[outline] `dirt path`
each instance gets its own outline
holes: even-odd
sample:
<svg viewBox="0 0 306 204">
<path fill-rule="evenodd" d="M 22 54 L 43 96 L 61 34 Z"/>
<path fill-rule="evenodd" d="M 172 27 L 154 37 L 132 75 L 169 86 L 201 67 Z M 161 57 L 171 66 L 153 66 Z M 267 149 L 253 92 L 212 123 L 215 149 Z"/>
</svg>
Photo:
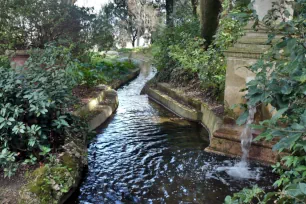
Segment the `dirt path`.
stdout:
<svg viewBox="0 0 306 204">
<path fill-rule="evenodd" d="M 22 186 L 26 183 L 26 177 L 25 179 L 26 171 L 21 171 L 16 174 L 16 175 L 9 179 L 8 178 L 4 178 L 4 174 L 0 174 L 0 204 L 14 204 L 18 203 L 19 191 Z"/>
</svg>

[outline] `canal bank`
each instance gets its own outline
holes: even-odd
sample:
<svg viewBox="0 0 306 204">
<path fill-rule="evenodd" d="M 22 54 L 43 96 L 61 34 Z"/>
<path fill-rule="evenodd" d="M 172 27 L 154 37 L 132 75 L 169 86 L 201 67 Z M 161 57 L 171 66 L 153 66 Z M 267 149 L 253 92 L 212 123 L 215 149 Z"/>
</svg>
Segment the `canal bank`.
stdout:
<svg viewBox="0 0 306 204">
<path fill-rule="evenodd" d="M 81 133 L 80 137 L 74 136 L 69 137 L 63 147 L 63 151 L 54 158 L 54 162 L 50 162 L 50 164 L 44 165 L 28 173 L 27 179 L 21 188 L 17 199 L 19 203 L 37 204 L 38 203 L 64 203 L 74 192 L 78 187 L 82 179 L 84 169 L 87 165 L 87 148 L 88 140 L 87 135 Z M 114 89 L 117 89 L 134 79 L 140 74 L 140 68 L 137 68 L 121 79 L 120 80 L 116 80 L 109 86 L 103 85 L 99 85 L 96 89 L 97 94 L 89 99 L 88 103 L 74 112 L 75 115 L 87 122 L 90 130 L 94 130 L 109 118 L 117 108 L 119 103 L 117 93 Z"/>
<path fill-rule="evenodd" d="M 161 105 L 165 108 L 179 116 L 187 120 L 197 122 L 207 129 L 210 143 L 208 148 L 207 146 L 204 151 L 231 157 L 238 158 L 242 155 L 240 135 L 245 127 L 236 125 L 236 121 L 228 114 L 229 110 L 224 110 L 223 104 L 209 102 L 205 101 L 205 97 L 194 96 L 193 92 L 183 90 L 183 87 L 178 87 L 169 83 L 161 82 L 157 82 L 154 78 L 143 88 L 142 93 L 148 95 L 150 99 Z M 261 162 L 264 164 L 275 164 L 284 154 L 279 154 L 276 152 L 272 151 L 272 146 L 277 142 L 264 142 L 260 141 L 258 142 L 252 142 L 252 143 L 248 157 L 251 160 Z M 253 138 L 259 135 L 259 131 L 253 133 Z"/>
</svg>

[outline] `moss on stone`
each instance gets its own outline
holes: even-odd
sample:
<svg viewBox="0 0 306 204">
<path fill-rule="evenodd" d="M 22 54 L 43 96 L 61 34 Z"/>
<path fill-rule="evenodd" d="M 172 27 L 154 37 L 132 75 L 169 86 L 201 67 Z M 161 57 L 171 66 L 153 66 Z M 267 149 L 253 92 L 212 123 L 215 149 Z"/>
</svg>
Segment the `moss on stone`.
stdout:
<svg viewBox="0 0 306 204">
<path fill-rule="evenodd" d="M 61 158 L 62 162 L 62 164 L 68 168 L 72 171 L 77 171 L 78 167 L 77 163 L 69 154 L 65 153 Z"/>
<path fill-rule="evenodd" d="M 58 203 L 63 195 L 68 192 L 74 183 L 75 179 L 71 172 L 74 166 L 75 168 L 77 164 L 73 164 L 73 158 L 68 163 L 69 155 L 65 156 L 65 160 L 70 167 L 64 166 L 60 164 L 54 165 L 56 166 L 51 166 L 47 165 L 36 170 L 31 174 L 32 181 L 25 187 L 24 191 L 28 191 L 38 199 L 40 204 Z M 22 198 L 20 203 L 23 202 Z"/>
<path fill-rule="evenodd" d="M 35 170 L 35 171 L 31 173 L 30 178 L 32 178 L 31 182 L 26 186 L 24 190 L 34 194 L 40 202 L 41 203 L 43 204 L 52 203 L 52 196 L 51 191 L 52 193 L 52 189 L 51 185 L 48 184 L 45 179 L 46 174 L 49 168 L 48 166 L 44 166 Z M 26 201 L 23 202 L 26 203 Z"/>
<path fill-rule="evenodd" d="M 76 186 L 80 178 L 81 173 L 81 169 L 84 164 L 82 150 L 86 151 L 80 147 L 73 142 L 71 142 L 65 145 L 65 152 L 59 155 L 58 159 L 56 163 L 49 164 L 35 170 L 29 176 L 29 183 L 21 190 L 19 203 L 34 204 L 54 204 L 61 203 L 64 201 L 62 199 L 66 196 L 68 192 Z"/>
</svg>

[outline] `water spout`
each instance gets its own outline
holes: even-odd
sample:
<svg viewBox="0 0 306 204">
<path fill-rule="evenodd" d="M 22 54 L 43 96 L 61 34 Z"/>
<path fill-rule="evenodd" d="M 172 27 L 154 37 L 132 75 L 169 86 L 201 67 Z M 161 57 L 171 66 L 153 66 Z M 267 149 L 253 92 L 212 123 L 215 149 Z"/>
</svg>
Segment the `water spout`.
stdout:
<svg viewBox="0 0 306 204">
<path fill-rule="evenodd" d="M 249 152 L 253 138 L 252 130 L 250 126 L 254 121 L 254 117 L 256 112 L 256 107 L 249 107 L 249 115 L 247 119 L 246 125 L 242 132 L 240 136 L 241 142 L 242 156 L 241 161 L 232 167 L 219 167 L 218 170 L 221 171 L 226 171 L 228 175 L 232 176 L 233 177 L 246 179 L 249 178 L 257 179 L 260 177 L 259 176 L 258 172 L 254 172 L 250 171 L 247 160 L 248 158 Z"/>
<path fill-rule="evenodd" d="M 242 156 L 241 162 L 245 162 L 246 164 L 248 156 L 250 147 L 251 147 L 251 143 L 253 139 L 253 137 L 252 130 L 250 126 L 254 121 L 254 116 L 256 112 L 256 107 L 249 107 L 249 115 L 247 119 L 246 125 L 240 136 L 241 140 L 241 147 L 243 155 Z"/>
</svg>

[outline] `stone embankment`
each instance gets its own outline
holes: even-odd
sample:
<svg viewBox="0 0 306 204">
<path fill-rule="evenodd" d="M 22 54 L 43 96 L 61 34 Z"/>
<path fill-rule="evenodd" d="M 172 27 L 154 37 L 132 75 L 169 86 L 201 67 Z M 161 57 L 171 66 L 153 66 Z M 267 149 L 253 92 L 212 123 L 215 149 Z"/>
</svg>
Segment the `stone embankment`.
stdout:
<svg viewBox="0 0 306 204">
<path fill-rule="evenodd" d="M 176 89 L 169 84 L 165 83 L 158 83 L 154 85 L 149 84 L 144 88 L 143 92 L 148 94 L 149 98 L 160 104 L 169 110 L 182 117 L 188 120 L 195 121 L 201 123 L 205 127 L 206 127 L 210 134 L 214 132 L 221 127 L 222 123 L 222 119 L 214 110 L 214 108 L 198 99 L 187 96 L 182 92 Z"/>
<path fill-rule="evenodd" d="M 142 92 L 148 94 L 149 98 L 163 106 L 169 110 L 185 119 L 201 123 L 209 132 L 210 136 L 210 145 L 205 150 L 205 151 L 228 156 L 233 157 L 238 157 L 242 155 L 240 143 L 240 136 L 244 126 L 238 126 L 235 124 L 235 120 L 229 118 L 217 112 L 214 107 L 196 98 L 187 95 L 183 92 L 167 83 L 148 83 Z M 249 159 L 255 160 L 269 164 L 278 161 L 280 157 L 277 153 L 272 151 L 273 142 L 253 142 L 250 150 Z M 253 137 L 255 137 L 260 133 L 254 133 Z"/>
</svg>

